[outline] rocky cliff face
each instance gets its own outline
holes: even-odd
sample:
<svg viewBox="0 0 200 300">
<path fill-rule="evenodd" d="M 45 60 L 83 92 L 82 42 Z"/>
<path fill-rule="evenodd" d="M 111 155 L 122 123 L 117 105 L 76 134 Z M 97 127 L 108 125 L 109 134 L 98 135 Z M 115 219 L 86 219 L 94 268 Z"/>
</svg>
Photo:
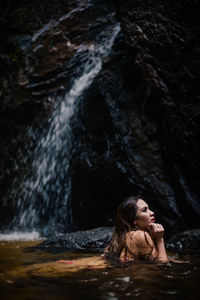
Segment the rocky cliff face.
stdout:
<svg viewBox="0 0 200 300">
<path fill-rule="evenodd" d="M 129 194 L 142 193 L 160 216 L 159 220 L 166 226 L 169 232 L 175 232 L 185 228 L 199 226 L 199 157 L 198 153 L 200 132 L 199 127 L 199 114 L 200 108 L 198 103 L 199 95 L 199 21 L 198 17 L 200 7 L 198 1 L 168 1 L 164 3 L 159 1 L 114 1 L 125 39 L 126 48 L 123 55 L 113 64 L 107 63 L 104 70 L 96 80 L 83 102 L 80 111 L 80 121 L 83 137 L 76 149 L 81 148 L 73 162 L 72 188 L 74 217 L 88 227 L 91 221 L 96 225 L 100 224 L 103 216 L 105 222 L 112 218 L 117 202 Z"/>
<path fill-rule="evenodd" d="M 168 1 L 164 3 L 160 1 L 118 1 L 113 1 L 122 30 L 116 41 L 110 56 L 105 58 L 102 70 L 88 90 L 82 95 L 71 123 L 72 129 L 72 151 L 70 156 L 71 202 L 73 221 L 76 226 L 83 229 L 105 225 L 112 225 L 118 204 L 124 197 L 140 193 L 148 202 L 157 215 L 157 220 L 165 226 L 169 235 L 184 229 L 199 227 L 200 206 L 199 201 L 199 165 L 200 161 L 198 153 L 199 143 L 199 83 L 199 17 L 200 7 L 198 1 Z M 21 167 L 19 172 L 12 168 L 31 150 L 25 150 L 24 145 L 37 143 L 37 138 L 30 137 L 26 125 L 37 127 L 54 109 L 55 104 L 51 99 L 56 95 L 62 96 L 70 86 L 71 80 L 76 75 L 83 53 L 95 37 L 102 31 L 108 23 L 114 24 L 113 6 L 102 1 L 97 1 L 91 5 L 90 1 L 69 1 L 50 6 L 45 2 L 40 2 L 41 8 L 36 0 L 32 9 L 34 13 L 30 23 L 26 20 L 26 30 L 22 31 L 23 23 L 17 25 L 18 34 L 13 34 L 14 29 L 9 27 L 9 38 L 6 45 L 13 45 L 9 54 L 7 48 L 1 48 L 1 60 L 2 70 L 1 90 L 2 104 L 1 108 L 2 156 L 2 191 L 4 202 L 1 202 L 2 226 L 9 222 L 7 215 L 13 216 L 13 204 L 8 187 L 18 175 L 26 171 Z M 85 46 L 82 52 L 76 52 L 82 42 Z M 22 13 L 22 9 L 15 11 L 15 16 Z M 8 29 L 8 24 L 4 22 L 4 27 Z"/>
<path fill-rule="evenodd" d="M 169 183 L 173 190 L 178 208 L 186 223 L 191 226 L 198 226 L 199 204 L 199 146 L 200 142 L 199 117 L 199 113 L 200 109 L 198 101 L 200 96 L 199 81 L 200 58 L 199 19 L 200 6 L 199 1 L 165 1 L 164 3 L 159 1 L 127 1 L 125 4 L 120 1 L 116 1 L 119 16 L 128 47 L 137 53 L 134 62 L 140 69 L 150 89 L 142 104 L 145 115 L 149 119 L 156 123 L 156 128 L 158 129 L 159 141 L 164 169 Z"/>
</svg>

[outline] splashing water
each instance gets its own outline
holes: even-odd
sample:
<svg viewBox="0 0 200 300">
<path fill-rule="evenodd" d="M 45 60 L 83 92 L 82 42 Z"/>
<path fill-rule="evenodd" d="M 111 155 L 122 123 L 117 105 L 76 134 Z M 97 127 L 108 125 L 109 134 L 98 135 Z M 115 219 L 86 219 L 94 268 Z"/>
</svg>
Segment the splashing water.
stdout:
<svg viewBox="0 0 200 300">
<path fill-rule="evenodd" d="M 103 58 L 107 56 L 110 52 L 115 39 L 121 27 L 117 24 L 114 28 L 107 30 L 104 37 L 101 37 L 101 45 L 97 42 L 87 46 L 87 52 L 85 45 L 81 45 L 77 51 L 77 53 L 84 51 L 84 65 L 81 66 L 82 73 L 74 79 L 72 86 L 63 99 L 57 99 L 58 106 L 49 121 L 50 126 L 48 132 L 40 140 L 33 155 L 34 156 L 30 174 L 22 183 L 21 193 L 18 196 L 16 211 L 16 215 L 13 221 L 15 229 L 29 230 L 43 226 L 52 226 L 55 224 L 64 224 L 72 222 L 71 211 L 69 205 L 71 183 L 69 173 L 69 157 L 71 149 L 71 137 L 70 120 L 74 113 L 77 101 L 87 87 L 88 88 L 96 76 L 101 70 Z"/>
<path fill-rule="evenodd" d="M 38 232 L 34 231 L 30 232 L 14 232 L 7 234 L 0 234 L 0 241 L 8 241 L 36 241 L 40 240 L 40 236 Z"/>
</svg>

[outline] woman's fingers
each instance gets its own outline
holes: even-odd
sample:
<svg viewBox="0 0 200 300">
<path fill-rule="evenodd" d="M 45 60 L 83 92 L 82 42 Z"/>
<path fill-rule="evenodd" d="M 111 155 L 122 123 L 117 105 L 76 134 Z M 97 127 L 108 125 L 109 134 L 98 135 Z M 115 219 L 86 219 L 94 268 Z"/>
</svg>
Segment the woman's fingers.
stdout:
<svg viewBox="0 0 200 300">
<path fill-rule="evenodd" d="M 153 228 L 157 231 L 164 231 L 164 229 L 162 225 L 158 223 L 154 223 L 155 226 Z"/>
<path fill-rule="evenodd" d="M 149 226 L 149 232 L 152 237 L 157 240 L 161 239 L 162 238 L 164 233 L 164 229 L 162 225 L 158 223 L 150 223 Z"/>
<path fill-rule="evenodd" d="M 155 229 L 155 223 L 150 223 L 148 227 L 148 228 L 150 231 L 154 231 Z"/>
<path fill-rule="evenodd" d="M 159 231 L 163 229 L 163 226 L 161 224 L 155 223 L 150 223 L 149 226 L 149 228 L 153 230 L 154 231 Z"/>
<path fill-rule="evenodd" d="M 163 226 L 160 224 L 158 224 L 158 228 L 160 232 L 163 232 L 164 230 Z"/>
<path fill-rule="evenodd" d="M 157 223 L 156 224 L 157 231 L 160 231 L 161 227 L 161 225 Z"/>
</svg>

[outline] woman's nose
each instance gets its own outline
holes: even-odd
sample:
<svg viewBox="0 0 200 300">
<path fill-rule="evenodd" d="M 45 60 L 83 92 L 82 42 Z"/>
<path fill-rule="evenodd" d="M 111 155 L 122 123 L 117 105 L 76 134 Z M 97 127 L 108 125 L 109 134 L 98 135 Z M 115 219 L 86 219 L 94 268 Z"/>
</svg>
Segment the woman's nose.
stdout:
<svg viewBox="0 0 200 300">
<path fill-rule="evenodd" d="M 153 216 L 156 214 L 154 212 L 150 210 L 150 215 Z"/>
</svg>

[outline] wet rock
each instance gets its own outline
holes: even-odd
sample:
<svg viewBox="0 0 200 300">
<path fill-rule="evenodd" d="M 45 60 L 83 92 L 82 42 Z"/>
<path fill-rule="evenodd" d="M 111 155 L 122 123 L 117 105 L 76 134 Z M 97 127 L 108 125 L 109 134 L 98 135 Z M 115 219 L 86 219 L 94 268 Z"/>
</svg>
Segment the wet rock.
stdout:
<svg viewBox="0 0 200 300">
<path fill-rule="evenodd" d="M 39 249 L 47 251 L 63 251 L 98 252 L 102 252 L 108 244 L 111 238 L 114 227 L 100 227 L 98 228 L 94 228 L 90 230 L 81 231 L 77 231 L 72 233 L 62 234 L 55 234 L 48 237 L 48 239 L 43 242 L 32 249 Z M 171 237 L 166 243 L 167 251 L 184 256 L 189 255 L 192 257 L 199 257 L 200 255 L 199 251 L 200 247 L 200 229 L 187 230 L 189 231 L 182 232 Z"/>
<path fill-rule="evenodd" d="M 166 192 L 162 193 L 164 201 L 171 202 L 175 202 L 180 215 L 182 215 L 183 223 L 183 228 L 197 228 L 199 224 L 199 217 L 200 211 L 199 198 L 200 194 L 198 178 L 199 178 L 199 153 L 200 135 L 199 124 L 200 108 L 198 100 L 200 96 L 199 79 L 200 60 L 198 55 L 200 47 L 200 38 L 199 34 L 200 24 L 199 19 L 200 5 L 199 1 L 168 1 L 164 3 L 160 1 L 149 1 L 147 2 L 138 0 L 136 1 L 114 1 L 125 37 L 126 45 L 135 55 L 133 59 L 133 66 L 137 66 L 141 72 L 145 81 L 144 88 L 147 92 L 140 101 L 140 107 L 142 110 L 138 116 L 142 119 L 144 115 L 150 125 L 153 120 L 157 136 L 157 140 L 160 150 L 162 165 L 161 169 L 164 170 L 165 183 L 167 182 L 172 190 L 170 198 Z M 154 183 L 150 177 L 148 181 Z M 157 184 L 153 188 L 158 189 Z M 155 171 L 152 177 L 156 176 Z"/>
<path fill-rule="evenodd" d="M 94 252 L 102 252 L 109 242 L 112 234 L 113 228 L 109 227 L 100 227 L 102 228 L 97 228 L 89 230 L 83 231 L 79 231 L 72 233 L 61 234 L 59 235 L 53 236 L 47 240 L 36 246 L 35 249 L 43 249 L 47 251 L 50 249 L 64 248 L 66 250 L 72 250 Z"/>
<path fill-rule="evenodd" d="M 72 121 L 72 148 L 70 162 L 71 192 L 69 205 L 72 210 L 73 222 L 82 229 L 86 229 L 104 225 L 109 226 L 113 225 L 117 207 L 120 201 L 127 196 L 139 193 L 146 199 L 156 214 L 156 220 L 164 225 L 167 235 L 198 227 L 200 211 L 199 200 L 199 145 L 200 141 L 199 122 L 200 111 L 199 104 L 199 31 L 199 1 L 141 1 L 115 1 L 114 2 L 123 32 L 118 38 L 110 56 L 105 58 L 102 71 L 89 89 L 80 98 L 76 113 Z M 54 13 L 37 13 L 26 28 L 22 30 L 18 23 L 17 34 L 11 34 L 8 45 L 12 45 L 8 53 L 2 50 L 1 57 L 2 82 L 0 87 L 1 107 L 1 131 L 2 135 L 1 154 L 3 158 L 1 162 L 1 190 L 3 197 L 1 204 L 1 221 L 4 226 L 12 220 L 13 212 L 13 198 L 8 187 L 25 173 L 30 162 L 25 160 L 26 166 L 22 168 L 21 173 L 16 172 L 16 167 L 27 155 L 21 150 L 26 143 L 31 152 L 38 137 L 27 136 L 26 126 L 40 123 L 47 115 L 51 115 L 55 105 L 55 95 L 63 96 L 70 87 L 71 79 L 79 74 L 85 52 L 89 51 L 91 40 L 102 37 L 98 35 L 106 27 L 116 22 L 113 11 L 105 1 L 68 1 L 69 7 L 62 1 L 54 5 Z"/>
<path fill-rule="evenodd" d="M 80 224 L 81 228 L 86 228 L 96 227 L 102 224 L 109 226 L 113 224 L 118 205 L 126 196 L 141 194 L 155 211 L 157 221 L 164 225 L 168 233 L 183 230 L 185 224 L 177 208 L 175 195 L 166 175 L 163 165 L 162 149 L 159 140 L 159 129 L 155 123 L 147 118 L 143 110 L 142 104 L 145 96 L 146 83 L 140 70 L 134 63 L 134 54 L 124 48 L 121 55 L 104 65 L 102 71 L 81 99 L 77 113 L 72 125 L 73 133 L 73 151 L 71 159 L 72 212 L 74 221 Z M 120 47 L 117 40 L 114 49 Z"/>
<path fill-rule="evenodd" d="M 8 37 L 6 46 L 10 49 L 10 56 L 5 52 L 9 49 L 2 48 L 3 53 L 1 57 L 6 79 L 3 84 L 1 94 L 4 106 L 7 107 L 11 101 L 13 109 L 21 103 L 27 102 L 36 102 L 42 103 L 41 108 L 45 105 L 49 105 L 49 97 L 56 94 L 54 92 L 62 91 L 67 88 L 70 83 L 70 78 L 74 75 L 74 72 L 79 72 L 80 70 L 75 69 L 81 62 L 82 57 L 85 51 L 88 51 L 92 41 L 107 27 L 116 23 L 115 17 L 111 5 L 100 1 L 93 3 L 86 1 L 70 1 L 68 4 L 62 3 L 64 10 L 61 15 L 60 7 L 55 6 L 55 11 L 53 15 L 48 14 L 48 20 L 45 12 L 40 24 L 35 29 L 31 22 L 32 18 L 26 25 L 26 30 L 20 27 L 21 32 L 18 34 L 11 33 Z M 10 67 L 14 74 L 12 76 L 6 71 L 6 67 Z M 11 91 L 6 95 L 8 89 Z M 23 34 L 27 31 L 30 34 Z M 16 7 L 16 17 L 18 11 Z M 9 24 L 3 24 L 8 27 Z M 14 21 L 18 22 L 18 18 Z"/>
<path fill-rule="evenodd" d="M 197 228 L 199 221 L 200 208 L 199 201 L 199 163 L 198 146 L 200 142 L 199 122 L 200 108 L 198 102 L 200 92 L 198 83 L 200 62 L 198 55 L 199 49 L 199 3 L 195 1 L 183 1 L 162 3 L 158 1 L 152 1 L 146 2 L 139 0 L 135 1 L 114 1 L 125 39 L 124 53 L 113 62 L 105 64 L 104 68 L 82 100 L 74 124 L 74 151 L 72 157 L 72 208 L 74 221 L 79 222 L 82 228 L 112 224 L 117 207 L 120 201 L 127 196 L 139 193 L 145 198 L 155 212 L 157 221 L 163 223 L 168 236 L 188 228 Z"/>
<path fill-rule="evenodd" d="M 2 139 L 0 150 L 2 159 L 0 167 L 1 173 L 1 181 L 0 185 L 2 198 L 0 205 L 3 217 L 0 226 L 8 226 L 15 213 L 15 196 L 10 194 L 9 186 L 14 184 L 13 193 L 17 195 L 20 182 L 29 169 L 31 164 L 31 154 L 38 143 L 38 139 L 59 101 L 67 93 L 75 77 L 79 76 L 86 55 L 90 50 L 92 40 L 103 38 L 104 30 L 111 28 L 116 22 L 115 14 L 112 5 L 104 1 L 98 1 L 94 3 L 90 1 L 62 1 L 57 4 L 51 2 L 52 6 L 45 1 L 33 1 L 33 3 L 25 3 L 23 8 L 16 7 L 12 0 L 9 3 L 0 19 L 3 28 L 9 32 L 7 36 L 1 35 L 5 39 L 0 48 L 0 62 L 1 70 L 0 95 L 1 99 L 0 110 L 0 132 Z M 25 17 L 28 10 L 31 18 Z M 13 18 L 10 23 L 10 13 Z"/>
<path fill-rule="evenodd" d="M 200 257 L 200 229 L 192 229 L 194 230 L 189 230 L 178 234 L 172 237 L 171 238 L 167 243 L 167 245 L 166 245 L 168 250 L 173 252 L 178 253 L 182 255 L 191 255 L 191 257 Z"/>
</svg>

